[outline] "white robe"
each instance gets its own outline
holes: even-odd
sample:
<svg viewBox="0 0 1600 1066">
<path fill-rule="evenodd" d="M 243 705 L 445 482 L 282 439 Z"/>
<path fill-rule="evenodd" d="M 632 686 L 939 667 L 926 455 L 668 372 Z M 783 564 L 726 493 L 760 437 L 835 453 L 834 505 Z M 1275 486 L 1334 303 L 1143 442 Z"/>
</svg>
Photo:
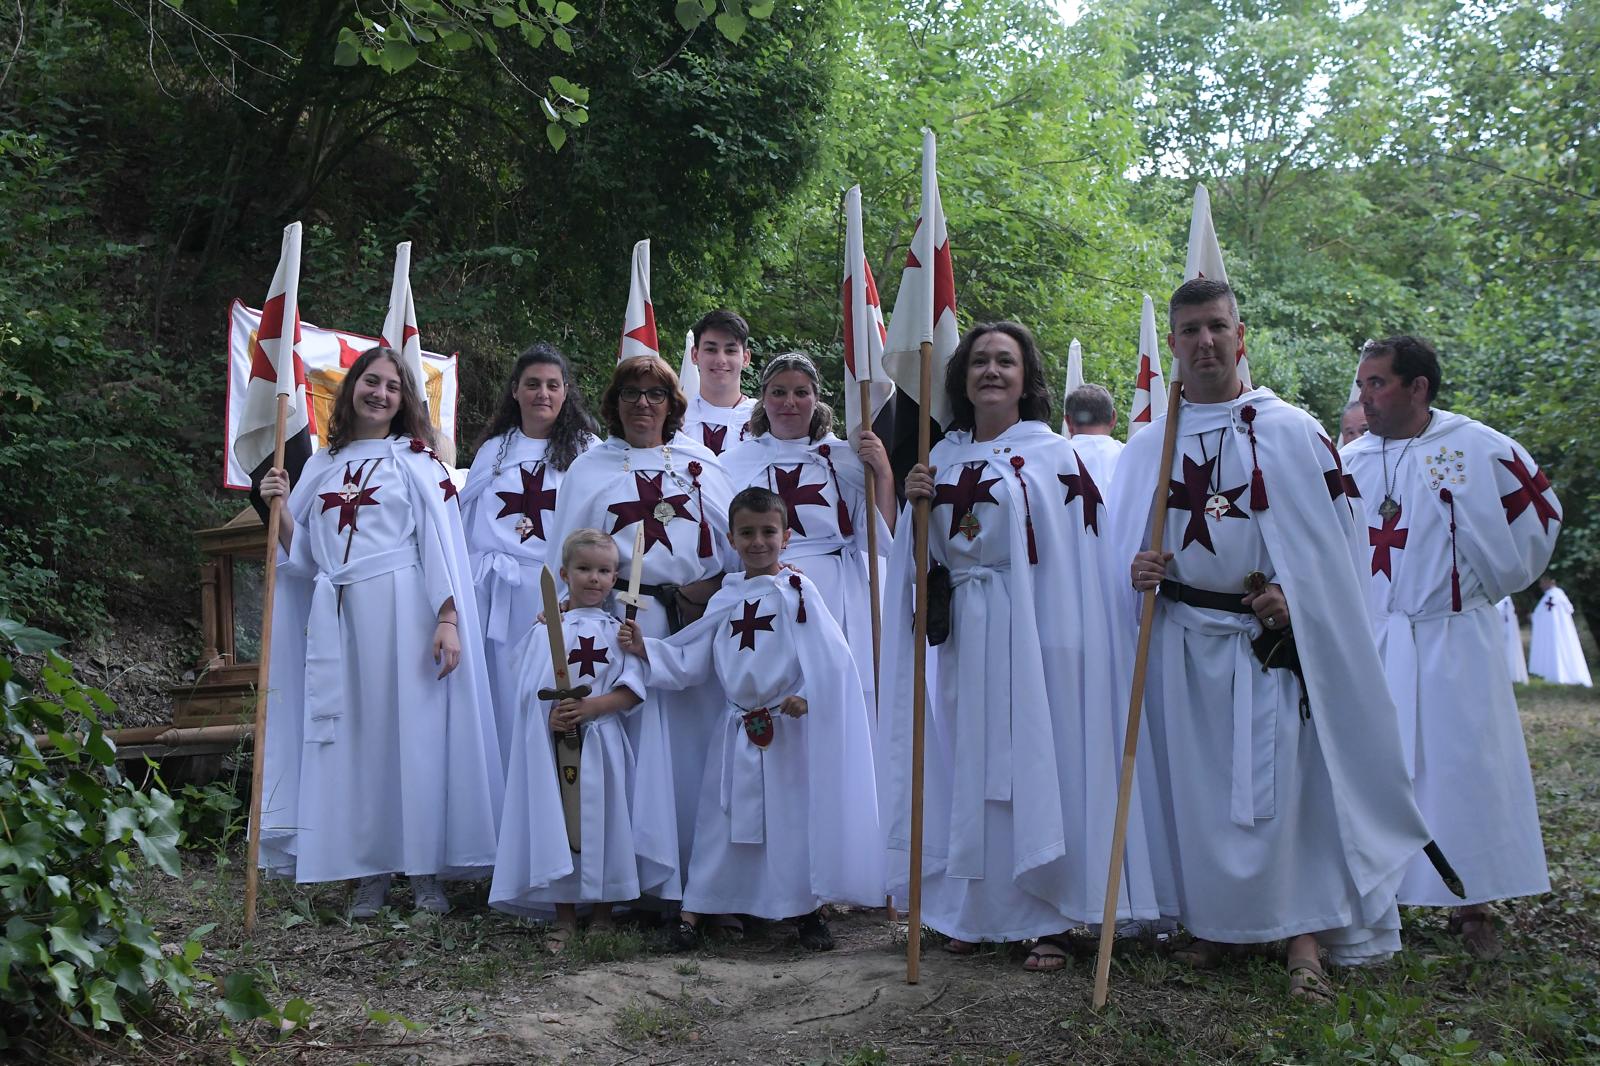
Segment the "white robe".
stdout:
<svg viewBox="0 0 1600 1066">
<path fill-rule="evenodd" d="M 1531 673 L 1558 684 L 1571 684 L 1591 687 L 1591 678 L 1573 619 L 1574 609 L 1566 594 L 1558 587 L 1553 587 L 1544 592 L 1533 614 L 1530 654 L 1528 668 Z"/>
<path fill-rule="evenodd" d="M 1180 404 L 1178 446 L 1170 473 L 1165 549 L 1176 554 L 1167 571 L 1172 580 L 1211 591 L 1244 595 L 1248 575 L 1257 570 L 1284 589 L 1306 678 L 1311 718 L 1300 717 L 1301 684 L 1288 669 L 1263 670 L 1249 643 L 1263 631 L 1253 615 L 1180 604 L 1157 596 L 1145 707 L 1151 744 L 1140 750 L 1156 767 L 1169 833 L 1165 846 L 1177 878 L 1180 921 L 1200 938 L 1250 944 L 1315 932 L 1337 962 L 1353 964 L 1385 958 L 1400 946 L 1394 894 L 1407 863 L 1429 840 L 1401 756 L 1399 736 L 1365 607 L 1354 516 L 1346 503 L 1333 449 L 1310 416 L 1258 388 L 1226 404 Z M 1119 463 L 1112 513 L 1116 531 L 1112 579 L 1127 590 L 1131 557 L 1149 544 L 1149 505 L 1165 431 L 1165 415 L 1127 446 Z M 1268 506 L 1251 509 L 1252 452 L 1258 456 Z M 1255 419 L 1256 445 L 1252 447 L 1243 417 L 1247 409 Z M 1208 511 L 1213 493 L 1226 501 Z"/>
<path fill-rule="evenodd" d="M 1504 631 L 1504 642 L 1508 672 L 1513 683 L 1528 684 L 1529 677 L 1521 632 L 1520 623 L 1512 597 L 1507 595 L 1497 603 L 1496 608 L 1500 615 Z"/>
<path fill-rule="evenodd" d="M 742 396 L 732 408 L 715 406 L 696 395 L 690 398 L 681 432 L 691 440 L 705 447 L 715 456 L 721 456 L 750 437 L 747 423 L 757 403 L 754 399 Z"/>
<path fill-rule="evenodd" d="M 460 497 L 468 550 L 472 566 L 503 766 L 509 766 L 516 713 L 516 668 L 514 652 L 542 609 L 538 576 L 546 562 L 559 574 L 560 544 L 546 541 L 564 472 L 545 462 L 547 440 L 530 438 L 514 427 L 502 436 L 486 441 L 474 458 Z M 590 436 L 586 446 L 592 447 L 599 440 Z"/>
<path fill-rule="evenodd" d="M 683 899 L 684 910 L 704 914 L 743 913 L 776 920 L 809 913 L 828 902 L 881 906 L 884 882 L 868 716 L 845 640 L 814 583 L 791 570 L 772 576 L 728 575 L 701 620 L 667 640 L 649 640 L 649 684 L 673 689 L 696 685 L 711 672 L 724 697 L 720 703 L 697 711 L 713 723 L 698 804 L 694 844 Z M 809 712 L 795 719 L 777 709 L 791 694 L 806 698 Z M 771 732 L 765 748 L 751 740 L 751 730 Z M 756 713 L 756 723 L 746 726 L 746 713 Z"/>
<path fill-rule="evenodd" d="M 281 554 L 275 610 L 260 863 L 272 875 L 319 882 L 397 872 L 458 877 L 482 876 L 493 864 L 503 782 L 475 603 L 453 484 L 437 460 L 403 440 L 363 440 L 349 444 L 332 457 L 325 448 L 309 460 L 289 498 L 286 518 L 294 521 L 293 552 Z M 431 653 L 438 609 L 453 596 L 463 654 L 457 669 L 441 681 Z"/>
<path fill-rule="evenodd" d="M 596 528 L 611 535 L 619 553 L 618 588 L 624 588 L 630 573 L 640 502 L 661 499 L 672 506 L 674 517 L 663 522 L 644 507 L 647 534 L 642 581 L 645 585 L 684 585 L 739 569 L 739 563 L 726 538 L 727 510 L 732 494 L 724 469 L 712 454 L 680 433 L 663 448 L 633 449 L 622 438 L 612 438 L 590 449 L 573 462 L 558 501 L 551 541 L 559 543 L 576 528 Z M 667 732 L 680 853 L 680 870 L 687 869 L 701 778 L 711 726 L 704 709 L 721 701 L 710 682 L 681 692 L 649 693 L 647 699 L 659 699 Z M 667 611 L 648 596 L 637 620 L 645 636 L 663 637 L 669 634 Z M 629 737 L 639 746 L 633 723 L 643 718 L 629 718 Z"/>
<path fill-rule="evenodd" d="M 625 712 L 604 715 L 584 722 L 579 773 L 581 851 L 570 850 L 557 777 L 554 736 L 549 727 L 550 701 L 539 699 L 538 692 L 555 686 L 547 629 L 541 623 L 530 630 L 518 648 L 517 709 L 497 861 L 489 898 L 490 906 L 512 913 L 549 918 L 556 903 L 627 902 L 644 895 L 673 900 L 681 895 L 670 767 L 659 707 L 647 699 Z M 572 608 L 561 617 L 571 684 L 590 686 L 594 697 L 625 688 L 642 697 L 646 691 L 643 664 L 616 645 L 619 622 L 602 608 Z M 627 724 L 635 718 L 639 745 L 631 741 Z"/>
<path fill-rule="evenodd" d="M 754 484 L 781 494 L 789 508 L 790 541 L 781 558 L 802 571 L 817 585 L 822 599 L 844 633 L 859 674 L 867 707 L 875 708 L 874 674 L 866 512 L 866 479 L 863 466 L 850 445 L 830 433 L 818 441 L 776 439 L 769 433 L 744 441 L 722 457 L 734 492 Z M 874 509 L 878 527 L 878 549 L 885 554 L 891 543 L 887 525 Z M 844 521 L 850 526 L 848 535 L 840 528 Z"/>
<path fill-rule="evenodd" d="M 1097 484 L 1107 491 L 1113 483 L 1116 465 L 1125 444 L 1109 435 L 1082 433 L 1070 437 L 1074 447 Z"/>
<path fill-rule="evenodd" d="M 1102 919 L 1127 699 L 1121 685 L 1131 659 L 1127 627 L 1114 622 L 1101 537 L 1108 523 L 1100 492 L 1071 444 L 1040 422 L 1021 422 L 989 442 L 973 443 L 968 432 L 951 433 L 929 457 L 938 474 L 929 530 L 930 559 L 949 567 L 952 588 L 950 637 L 938 650 L 938 682 L 928 702 L 924 766 L 923 922 L 946 934 L 967 941 L 1008 941 L 1050 934 Z M 889 886 L 900 897 L 909 882 L 913 701 L 913 523 L 909 506 L 900 518 L 886 580 L 885 639 L 879 726 L 880 791 L 890 851 Z M 1161 893 L 1146 847 L 1150 794 L 1136 786 L 1118 916 L 1155 919 L 1163 911 Z"/>
<path fill-rule="evenodd" d="M 1463 416 L 1436 410 L 1427 429 L 1415 439 L 1388 441 L 1370 432 L 1340 452 L 1363 507 L 1369 600 L 1390 693 L 1397 709 L 1401 741 L 1419 805 L 1436 840 L 1463 882 L 1466 901 L 1451 894 L 1425 857 L 1414 857 L 1398 893 L 1401 905 L 1450 906 L 1541 893 L 1549 888 L 1532 778 L 1505 653 L 1505 632 L 1494 602 L 1528 584 L 1542 571 L 1553 549 L 1559 522 L 1529 503 L 1516 509 L 1520 481 L 1509 469 L 1519 463 L 1535 482 L 1539 469 L 1509 438 Z M 1386 520 L 1380 512 L 1387 488 L 1401 509 Z M 1554 494 L 1544 489 L 1540 499 L 1553 510 Z"/>
</svg>

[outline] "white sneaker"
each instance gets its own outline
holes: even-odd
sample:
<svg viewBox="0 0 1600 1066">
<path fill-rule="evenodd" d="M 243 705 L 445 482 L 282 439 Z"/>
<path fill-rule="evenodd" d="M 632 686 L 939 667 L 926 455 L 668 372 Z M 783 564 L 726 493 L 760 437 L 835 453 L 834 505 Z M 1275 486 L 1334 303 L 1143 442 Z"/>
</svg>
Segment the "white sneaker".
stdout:
<svg viewBox="0 0 1600 1066">
<path fill-rule="evenodd" d="M 369 919 L 375 917 L 386 903 L 387 895 L 392 879 L 389 873 L 362 878 L 359 882 L 350 913 L 351 919 Z"/>
<path fill-rule="evenodd" d="M 437 914 L 446 914 L 452 909 L 437 877 L 432 875 L 413 875 L 410 879 L 416 910 Z"/>
</svg>

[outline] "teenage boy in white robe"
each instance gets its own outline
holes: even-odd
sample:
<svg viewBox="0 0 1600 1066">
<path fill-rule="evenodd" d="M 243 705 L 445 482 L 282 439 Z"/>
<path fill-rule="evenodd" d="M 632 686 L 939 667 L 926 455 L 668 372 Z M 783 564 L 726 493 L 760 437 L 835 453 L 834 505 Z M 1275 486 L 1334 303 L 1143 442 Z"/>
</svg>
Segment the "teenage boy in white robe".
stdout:
<svg viewBox="0 0 1600 1066">
<path fill-rule="evenodd" d="M 636 624 L 625 622 L 618 641 L 624 649 L 649 661 L 647 684 L 672 690 L 698 684 L 713 671 L 726 696 L 723 706 L 704 710 L 717 717 L 703 777 L 680 923 L 670 941 L 680 951 L 697 945 L 707 916 L 736 913 L 776 920 L 796 918 L 800 943 L 810 950 L 830 950 L 834 942 L 819 908 L 829 902 L 878 907 L 883 901 L 884 878 L 868 714 L 848 645 L 814 584 L 800 573 L 781 567 L 780 557 L 788 538 L 786 508 L 780 495 L 753 486 L 737 493 L 729 507 L 730 537 L 744 572 L 727 576 L 701 619 L 667 640 L 643 638 Z"/>
<path fill-rule="evenodd" d="M 1543 594 L 1533 613 L 1530 656 L 1528 666 L 1530 672 L 1552 683 L 1591 686 L 1591 676 L 1582 650 L 1574 620 L 1574 607 L 1564 591 L 1548 575 L 1539 579 Z"/>
<path fill-rule="evenodd" d="M 670 764 L 658 701 L 645 701 L 644 669 L 637 658 L 623 654 L 616 641 L 620 623 L 609 611 L 618 568 L 618 549 L 608 533 L 582 528 L 567 536 L 561 547 L 561 578 L 569 592 L 570 606 L 560 617 L 571 685 L 591 687 L 589 696 L 554 701 L 541 699 L 538 693 L 556 686 L 546 623 L 536 624 L 520 645 L 514 732 L 511 741 L 506 803 L 489 903 L 508 913 L 555 918 L 545 946 L 559 952 L 577 931 L 579 905 L 589 909 L 589 931 L 610 931 L 612 906 L 644 895 L 675 900 L 681 895 Z M 579 771 L 580 849 L 569 842 L 558 784 L 555 747 L 559 737 L 576 728 L 583 730 Z M 630 718 L 638 720 L 635 747 L 623 725 Z"/>
<path fill-rule="evenodd" d="M 756 404 L 755 398 L 743 395 L 741 389 L 742 373 L 751 363 L 748 322 L 740 315 L 730 310 L 718 309 L 705 314 L 693 327 L 694 348 L 690 356 L 699 374 L 699 394 L 689 397 L 682 431 L 694 442 L 702 445 L 718 456 L 750 436 L 747 424 Z"/>
</svg>

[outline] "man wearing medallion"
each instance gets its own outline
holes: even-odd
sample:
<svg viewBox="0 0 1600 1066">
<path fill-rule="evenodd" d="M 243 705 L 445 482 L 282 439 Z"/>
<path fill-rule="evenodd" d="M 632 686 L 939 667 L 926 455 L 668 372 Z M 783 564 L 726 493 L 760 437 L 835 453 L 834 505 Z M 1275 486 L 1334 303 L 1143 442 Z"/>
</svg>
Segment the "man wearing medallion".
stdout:
<svg viewBox="0 0 1600 1066">
<path fill-rule="evenodd" d="M 1491 959 L 1500 951 L 1488 905 L 1489 901 L 1541 893 L 1549 888 L 1533 786 L 1505 654 L 1496 601 L 1533 583 L 1550 559 L 1562 517 L 1554 492 L 1531 456 L 1517 443 L 1477 421 L 1433 408 L 1442 375 L 1437 356 L 1427 341 L 1400 335 L 1365 346 L 1357 377 L 1370 432 L 1342 450 L 1366 526 L 1368 595 L 1389 688 L 1398 709 L 1402 747 L 1421 810 L 1466 885 L 1463 907 L 1425 861 L 1414 859 L 1399 889 L 1401 905 L 1457 906 L 1450 923 L 1474 954 Z"/>
<path fill-rule="evenodd" d="M 1332 995 L 1318 959 L 1322 950 L 1342 966 L 1382 961 L 1400 947 L 1395 892 L 1408 863 L 1429 838 L 1413 798 L 1364 603 L 1363 549 L 1334 446 L 1311 417 L 1263 388 L 1245 389 L 1237 371 L 1245 333 L 1228 284 L 1198 277 L 1180 287 L 1171 299 L 1169 340 L 1183 384 L 1172 467 L 1158 473 L 1165 426 L 1159 419 L 1124 449 L 1112 497 L 1114 559 L 1130 560 L 1134 590 L 1157 589 L 1145 705 L 1149 744 L 1141 748 L 1141 786 L 1154 788 L 1167 824 L 1151 851 L 1166 854 L 1179 919 L 1197 938 L 1181 955 L 1196 966 L 1211 966 L 1240 946 L 1288 940 L 1289 995 L 1324 1002 Z M 1150 497 L 1158 477 L 1168 498 L 1164 553 L 1150 552 Z"/>
</svg>

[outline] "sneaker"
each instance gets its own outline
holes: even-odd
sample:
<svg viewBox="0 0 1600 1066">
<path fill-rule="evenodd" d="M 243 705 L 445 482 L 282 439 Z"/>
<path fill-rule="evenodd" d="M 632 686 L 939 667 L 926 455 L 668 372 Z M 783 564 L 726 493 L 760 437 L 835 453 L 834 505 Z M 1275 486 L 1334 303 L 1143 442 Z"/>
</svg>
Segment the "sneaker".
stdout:
<svg viewBox="0 0 1600 1066">
<path fill-rule="evenodd" d="M 799 943 L 808 950 L 817 951 L 831 951 L 835 945 L 831 932 L 821 914 L 818 910 L 797 919 L 797 928 Z"/>
<path fill-rule="evenodd" d="M 432 875 L 415 875 L 410 878 L 416 910 L 436 914 L 446 914 L 452 909 L 437 877 Z"/>
<path fill-rule="evenodd" d="M 375 917 L 385 905 L 391 881 L 391 874 L 381 874 L 362 878 L 359 882 L 350 913 L 351 919 L 369 919 Z"/>
</svg>

